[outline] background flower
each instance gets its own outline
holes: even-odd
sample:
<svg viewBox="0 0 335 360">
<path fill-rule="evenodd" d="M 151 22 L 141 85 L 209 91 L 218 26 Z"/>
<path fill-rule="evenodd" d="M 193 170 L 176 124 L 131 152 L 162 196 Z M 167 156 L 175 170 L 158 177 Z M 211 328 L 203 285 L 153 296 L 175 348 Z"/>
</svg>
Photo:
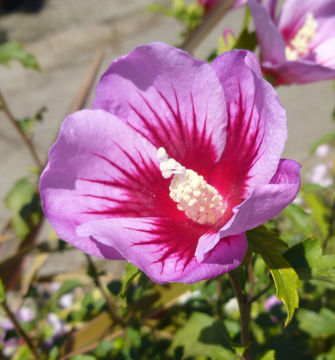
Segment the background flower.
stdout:
<svg viewBox="0 0 335 360">
<path fill-rule="evenodd" d="M 262 66 L 265 73 L 273 77 L 277 84 L 307 83 L 322 80 L 335 78 L 335 2 L 331 0 L 308 0 L 304 1 L 294 0 L 286 0 L 278 17 L 275 16 L 277 0 L 270 0 L 262 4 L 257 0 L 249 0 L 249 5 L 254 21 L 260 47 Z"/>
<path fill-rule="evenodd" d="M 44 210 L 59 236 L 88 253 L 111 259 L 127 259 L 157 282 L 178 281 L 189 283 L 216 276 L 236 268 L 243 260 L 247 246 L 244 232 L 265 222 L 277 214 L 294 199 L 300 186 L 299 165 L 292 160 L 279 160 L 286 138 L 286 122 L 285 113 L 273 89 L 262 77 L 256 58 L 248 51 L 235 51 L 221 55 L 211 64 L 193 59 L 188 53 L 160 43 L 140 47 L 113 62 L 98 84 L 92 110 L 84 110 L 71 115 L 65 120 L 56 143 L 50 151 L 48 164 L 41 177 L 40 188 Z"/>
</svg>

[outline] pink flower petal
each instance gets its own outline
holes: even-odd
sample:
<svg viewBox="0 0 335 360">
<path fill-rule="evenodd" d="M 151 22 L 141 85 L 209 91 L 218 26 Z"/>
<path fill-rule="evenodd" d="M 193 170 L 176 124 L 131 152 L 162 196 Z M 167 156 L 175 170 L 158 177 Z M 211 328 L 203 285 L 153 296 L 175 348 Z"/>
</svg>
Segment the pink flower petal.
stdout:
<svg viewBox="0 0 335 360">
<path fill-rule="evenodd" d="M 65 239 L 73 245 L 90 254 L 101 256 L 101 248 L 97 248 L 96 243 L 89 238 L 79 238 L 75 232 L 76 227 L 85 222 L 103 218 L 131 216 L 165 216 L 186 218 L 183 212 L 176 211 L 175 203 L 169 197 L 169 181 L 163 178 L 159 169 L 156 157 L 156 148 L 140 135 L 114 116 L 101 110 L 84 110 L 71 115 L 64 121 L 58 140 L 51 150 L 49 156 L 49 163 L 41 176 L 40 185 L 43 207 L 46 215 L 54 227 L 58 236 Z M 109 258 L 120 258 L 119 254 L 109 247 L 103 254 Z"/>
<path fill-rule="evenodd" d="M 212 252 L 208 254 L 201 264 L 197 263 L 194 253 L 198 238 L 201 230 L 190 226 L 186 223 L 173 221 L 161 218 L 116 218 L 112 219 L 100 220 L 85 223 L 77 228 L 77 235 L 82 236 L 92 236 L 97 242 L 97 247 L 101 243 L 108 247 L 112 247 L 118 250 L 122 256 L 146 273 L 152 280 L 159 283 L 170 282 L 179 282 L 190 283 L 214 277 L 234 269 L 242 262 L 247 248 L 245 234 L 237 235 L 222 239 Z"/>
<path fill-rule="evenodd" d="M 224 193 L 245 199 L 257 185 L 269 182 L 276 170 L 287 136 L 285 111 L 280 103 L 272 86 L 260 77 L 260 69 L 256 58 L 252 53 L 245 51 L 234 51 L 225 53 L 216 59 L 212 64 L 223 87 L 228 107 L 228 117 L 227 136 L 225 148 L 221 158 L 215 170 L 215 174 L 220 173 L 217 177 L 218 181 L 217 188 L 222 188 Z"/>
<path fill-rule="evenodd" d="M 261 52 L 261 59 L 272 63 L 273 64 L 279 64 L 285 61 L 285 42 L 282 36 L 277 27 L 269 15 L 268 9 L 263 5 L 256 0 L 249 0 L 248 4 L 253 17 L 256 31 Z"/>
<path fill-rule="evenodd" d="M 96 89 L 96 97 L 93 103 L 93 107 L 103 109 L 116 115 L 145 137 L 158 148 L 164 146 L 168 155 L 186 167 L 202 173 L 207 173 L 221 155 L 225 142 L 225 128 L 227 119 L 224 94 L 214 71 L 207 62 L 196 60 L 186 52 L 161 43 L 156 43 L 148 45 L 140 46 L 128 54 L 114 61 L 101 79 Z"/>
<path fill-rule="evenodd" d="M 241 233 L 256 227 L 268 221 L 272 218 L 277 215 L 290 203 L 295 199 L 300 187 L 300 179 L 299 172 L 301 165 L 292 160 L 285 159 L 280 161 L 277 171 L 270 183 L 257 186 L 249 198 L 234 209 L 234 216 L 219 230 L 219 237 L 209 237 L 205 235 L 200 238 L 196 253 L 197 260 L 200 262 L 204 259 L 206 253 L 215 247 L 219 238 L 224 238 L 233 234 Z"/>
</svg>

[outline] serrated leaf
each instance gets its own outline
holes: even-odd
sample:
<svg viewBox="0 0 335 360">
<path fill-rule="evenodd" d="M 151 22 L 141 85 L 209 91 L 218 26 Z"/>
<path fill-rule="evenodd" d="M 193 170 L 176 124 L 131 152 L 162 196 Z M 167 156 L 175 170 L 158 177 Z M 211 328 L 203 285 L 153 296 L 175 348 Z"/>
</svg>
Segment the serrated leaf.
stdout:
<svg viewBox="0 0 335 360">
<path fill-rule="evenodd" d="M 282 241 L 279 239 L 277 234 L 267 230 L 264 226 L 247 232 L 248 243 L 254 250 L 257 253 L 262 257 L 269 269 L 273 278 L 276 288 L 276 294 L 277 298 L 283 301 L 287 310 L 287 318 L 285 324 L 286 327 L 293 317 L 295 309 L 298 308 L 299 302 L 299 298 L 297 289 L 299 284 L 299 279 L 297 274 L 290 264 L 279 251 L 282 247 Z M 271 235 L 274 237 L 272 242 Z"/>
<path fill-rule="evenodd" d="M 0 45 L 0 63 L 8 66 L 11 61 L 16 61 L 20 62 L 23 66 L 27 68 L 31 68 L 36 70 L 40 70 L 40 66 L 35 56 L 32 54 L 24 50 L 23 46 L 19 43 L 14 41 L 10 41 Z"/>
<path fill-rule="evenodd" d="M 294 246 L 285 252 L 284 256 L 286 259 L 294 268 L 298 274 L 301 280 L 305 280 L 316 279 L 329 281 L 330 280 L 335 281 L 335 254 L 331 254 L 323 255 L 323 252 L 320 239 L 310 238 Z"/>
<path fill-rule="evenodd" d="M 319 313 L 305 309 L 300 309 L 297 314 L 297 318 L 299 323 L 299 328 L 314 337 L 325 337 L 335 335 L 335 313 L 329 309 L 325 308 L 322 308 Z"/>
<path fill-rule="evenodd" d="M 205 356 L 211 359 L 232 360 L 238 357 L 233 352 L 233 350 L 225 326 L 221 323 L 217 321 L 212 317 L 206 314 L 197 312 L 193 312 L 191 316 L 182 329 L 180 329 L 175 335 L 171 347 L 172 351 L 182 346 L 183 350 L 183 354 L 185 358 L 195 356 Z"/>
</svg>

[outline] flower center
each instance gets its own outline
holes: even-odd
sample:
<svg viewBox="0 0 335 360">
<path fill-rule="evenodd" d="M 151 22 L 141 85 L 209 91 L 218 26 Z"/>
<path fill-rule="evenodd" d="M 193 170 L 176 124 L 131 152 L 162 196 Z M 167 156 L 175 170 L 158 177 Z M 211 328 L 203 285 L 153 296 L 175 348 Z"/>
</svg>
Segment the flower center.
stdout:
<svg viewBox="0 0 335 360">
<path fill-rule="evenodd" d="M 288 46 L 287 45 L 285 49 L 286 59 L 289 61 L 296 60 L 301 57 L 307 54 L 309 50 L 309 46 L 311 41 L 315 38 L 316 34 L 317 25 L 318 25 L 312 13 L 308 13 L 304 24 L 299 30 Z"/>
<path fill-rule="evenodd" d="M 185 213 L 188 218 L 200 224 L 215 224 L 225 211 L 221 196 L 215 188 L 207 183 L 202 176 L 190 169 L 187 169 L 180 164 L 173 158 L 169 158 L 164 148 L 160 147 L 157 152 L 157 156 L 160 161 L 160 168 L 163 177 L 167 179 L 173 175 L 173 178 L 169 187 L 171 199 L 177 203 L 177 208 Z"/>
</svg>

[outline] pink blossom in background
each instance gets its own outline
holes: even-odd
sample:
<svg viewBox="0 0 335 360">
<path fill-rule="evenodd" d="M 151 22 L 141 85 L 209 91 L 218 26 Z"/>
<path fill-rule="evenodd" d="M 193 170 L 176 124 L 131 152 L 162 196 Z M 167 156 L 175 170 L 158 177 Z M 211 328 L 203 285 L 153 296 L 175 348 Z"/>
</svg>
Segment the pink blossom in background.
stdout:
<svg viewBox="0 0 335 360">
<path fill-rule="evenodd" d="M 264 73 L 273 77 L 276 84 L 301 84 L 335 78 L 335 0 L 286 0 L 283 6 L 279 16 L 275 17 L 277 0 L 268 0 L 263 4 L 258 0 L 249 0 L 249 5 L 253 18 L 260 47 L 261 63 Z"/>
<path fill-rule="evenodd" d="M 0 342 L 4 347 L 4 353 L 6 356 L 10 356 L 14 353 L 17 346 L 23 343 L 23 340 L 18 336 L 20 335 L 12 336 L 8 337 L 8 333 L 14 330 L 14 326 L 12 322 L 6 318 L 2 318 L 4 319 L 0 319 Z M 20 323 L 33 321 L 35 317 L 33 311 L 27 307 L 23 307 L 17 312 L 16 317 Z"/>
<path fill-rule="evenodd" d="M 199 4 L 205 7 L 205 14 L 206 14 L 211 11 L 214 6 L 220 1 L 226 1 L 224 0 L 198 0 Z M 236 0 L 233 6 L 233 8 L 238 8 L 244 6 L 247 2 L 247 0 Z"/>
<path fill-rule="evenodd" d="M 274 294 L 267 299 L 265 304 L 264 306 L 265 310 L 269 311 L 274 307 L 278 305 L 282 305 L 283 303 L 282 301 L 278 299 Z"/>
<path fill-rule="evenodd" d="M 114 61 L 98 83 L 92 110 L 82 110 L 68 116 L 62 125 L 58 139 L 50 150 L 48 163 L 41 177 L 40 190 L 44 211 L 59 237 L 89 254 L 109 259 L 126 259 L 142 270 L 153 280 L 160 283 L 172 281 L 190 283 L 210 278 L 235 269 L 243 261 L 247 248 L 245 232 L 267 221 L 276 215 L 294 199 L 300 187 L 299 164 L 291 160 L 279 160 L 286 138 L 286 119 L 285 112 L 272 86 L 263 79 L 257 59 L 252 53 L 243 50 L 224 53 L 211 63 L 196 60 L 186 52 L 161 43 L 154 43 L 140 47 Z"/>
</svg>

